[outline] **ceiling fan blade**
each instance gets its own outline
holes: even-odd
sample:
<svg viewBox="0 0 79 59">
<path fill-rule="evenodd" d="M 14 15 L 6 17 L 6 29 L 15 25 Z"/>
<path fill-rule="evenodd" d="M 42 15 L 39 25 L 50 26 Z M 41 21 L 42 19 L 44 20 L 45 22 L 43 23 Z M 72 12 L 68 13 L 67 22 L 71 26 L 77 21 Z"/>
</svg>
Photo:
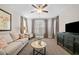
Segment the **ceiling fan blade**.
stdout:
<svg viewBox="0 0 79 59">
<path fill-rule="evenodd" d="M 48 11 L 46 10 L 41 11 L 44 12 L 48 13 Z"/>
<path fill-rule="evenodd" d="M 46 3 L 42 8 L 44 8 L 48 6 Z"/>
<path fill-rule="evenodd" d="M 32 4 L 33 7 L 36 8 L 38 7 Z"/>
<path fill-rule="evenodd" d="M 41 8 L 42 6 L 42 4 L 37 4 L 38 8 Z"/>
</svg>

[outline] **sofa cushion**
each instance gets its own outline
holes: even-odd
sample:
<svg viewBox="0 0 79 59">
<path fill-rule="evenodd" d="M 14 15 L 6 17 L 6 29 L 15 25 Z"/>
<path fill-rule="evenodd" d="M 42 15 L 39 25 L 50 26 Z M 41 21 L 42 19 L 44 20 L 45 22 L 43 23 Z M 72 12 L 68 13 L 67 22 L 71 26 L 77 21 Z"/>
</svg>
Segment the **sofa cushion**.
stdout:
<svg viewBox="0 0 79 59">
<path fill-rule="evenodd" d="M 0 55 L 6 55 L 6 52 L 2 49 L 0 49 Z"/>
<path fill-rule="evenodd" d="M 24 38 L 28 38 L 30 36 L 27 34 L 19 34 L 19 38 L 21 39 Z"/>
<path fill-rule="evenodd" d="M 11 33 L 10 31 L 10 36 L 11 36 L 13 40 L 19 39 L 19 34 L 17 32 L 13 31 Z"/>
<path fill-rule="evenodd" d="M 6 54 L 11 55 L 9 54 L 14 54 L 17 50 L 18 49 L 23 45 L 21 42 L 14 42 L 10 44 L 6 47 L 4 49 L 6 53 Z"/>
<path fill-rule="evenodd" d="M 15 41 L 17 42 L 22 42 L 23 44 L 27 42 L 28 42 L 28 38 L 25 38 L 21 39 Z"/>
<path fill-rule="evenodd" d="M 8 43 L 12 42 L 13 40 L 9 34 L 3 33 L 2 35 L 0 32 L 0 38 L 4 39 L 4 40 Z"/>
<path fill-rule="evenodd" d="M 4 40 L 0 38 L 0 48 L 3 48 L 7 46 L 7 42 Z"/>
</svg>

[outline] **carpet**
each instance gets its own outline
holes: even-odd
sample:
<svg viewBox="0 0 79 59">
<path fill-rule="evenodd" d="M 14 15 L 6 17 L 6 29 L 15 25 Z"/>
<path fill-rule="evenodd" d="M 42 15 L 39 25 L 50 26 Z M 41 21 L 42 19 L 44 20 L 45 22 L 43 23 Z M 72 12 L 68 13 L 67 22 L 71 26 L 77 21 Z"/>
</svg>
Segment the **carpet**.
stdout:
<svg viewBox="0 0 79 59">
<path fill-rule="evenodd" d="M 70 55 L 68 52 L 58 45 L 57 44 L 57 43 L 55 39 L 51 39 L 43 38 L 45 39 L 41 39 L 45 42 L 46 42 L 47 46 L 46 47 L 46 55 Z M 28 45 L 25 46 L 23 50 L 18 54 L 20 55 L 33 55 L 33 48 L 31 47 L 31 43 L 36 40 L 38 39 L 34 38 L 30 40 Z"/>
</svg>

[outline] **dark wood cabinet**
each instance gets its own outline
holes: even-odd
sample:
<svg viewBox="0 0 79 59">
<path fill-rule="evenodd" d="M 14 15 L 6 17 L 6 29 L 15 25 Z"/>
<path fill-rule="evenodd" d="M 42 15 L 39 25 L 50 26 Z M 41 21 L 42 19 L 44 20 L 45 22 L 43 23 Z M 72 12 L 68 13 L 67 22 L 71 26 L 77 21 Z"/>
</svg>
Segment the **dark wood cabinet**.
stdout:
<svg viewBox="0 0 79 59">
<path fill-rule="evenodd" d="M 61 46 L 66 50 L 72 54 L 79 54 L 79 35 L 77 34 L 76 34 L 65 32 L 61 33 L 57 33 L 57 44 Z"/>
</svg>

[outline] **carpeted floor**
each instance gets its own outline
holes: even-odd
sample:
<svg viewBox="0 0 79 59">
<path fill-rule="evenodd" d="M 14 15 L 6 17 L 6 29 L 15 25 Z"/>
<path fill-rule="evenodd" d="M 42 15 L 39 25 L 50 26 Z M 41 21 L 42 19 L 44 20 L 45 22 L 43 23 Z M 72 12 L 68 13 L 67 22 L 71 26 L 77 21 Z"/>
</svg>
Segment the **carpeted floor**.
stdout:
<svg viewBox="0 0 79 59">
<path fill-rule="evenodd" d="M 58 45 L 57 44 L 56 40 L 54 39 L 45 39 L 44 37 L 43 42 L 44 40 L 47 44 L 46 49 L 47 47 L 46 51 L 46 55 L 70 55 L 70 54 Z M 28 45 L 24 47 L 24 49 L 18 54 L 21 55 L 32 55 L 33 54 L 33 50 L 30 44 L 32 43 L 30 42 L 32 42 L 37 39 L 34 39 L 36 38 L 30 40 Z"/>
</svg>

